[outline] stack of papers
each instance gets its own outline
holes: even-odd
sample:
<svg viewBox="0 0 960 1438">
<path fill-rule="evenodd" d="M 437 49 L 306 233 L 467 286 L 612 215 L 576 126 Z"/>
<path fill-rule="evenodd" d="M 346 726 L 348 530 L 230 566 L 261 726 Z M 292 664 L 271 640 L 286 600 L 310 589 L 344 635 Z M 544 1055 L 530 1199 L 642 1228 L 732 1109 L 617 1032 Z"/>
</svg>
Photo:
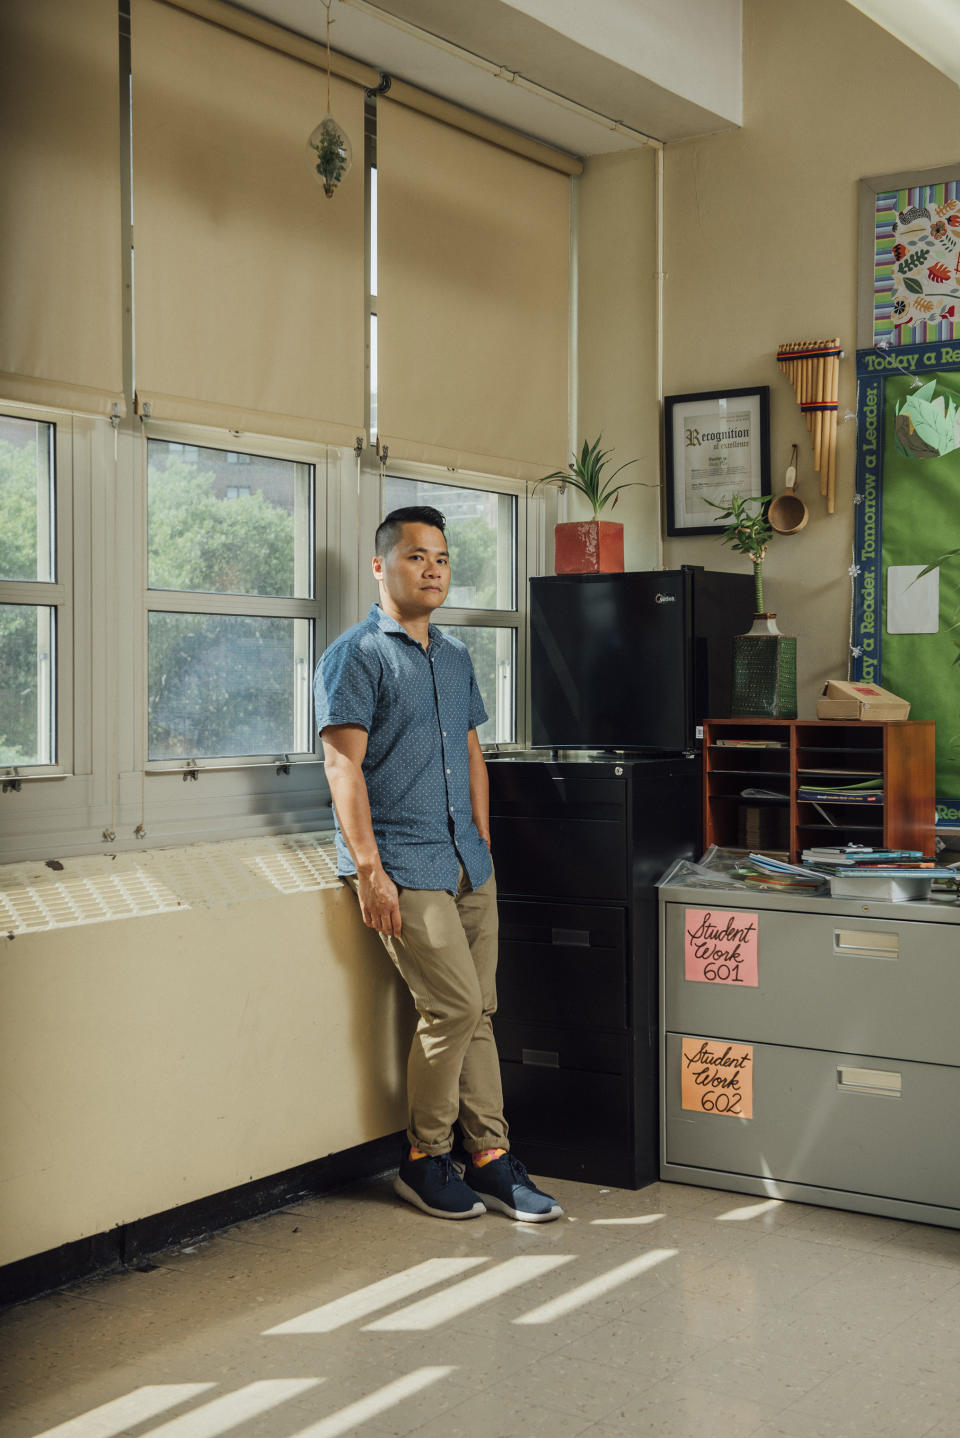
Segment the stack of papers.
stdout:
<svg viewBox="0 0 960 1438">
<path fill-rule="evenodd" d="M 755 871 L 754 880 L 778 888 L 810 891 L 821 887 L 826 881 L 826 875 L 821 875 L 810 869 L 799 867 L 763 854 L 749 853 L 749 864 Z M 751 878 L 750 872 L 741 871 L 739 877 L 749 882 Z"/>
<path fill-rule="evenodd" d="M 797 794 L 798 799 L 811 801 L 873 804 L 881 804 L 883 800 L 883 781 L 879 777 L 856 783 L 847 783 L 839 785 L 809 784 L 798 785 Z"/>
</svg>

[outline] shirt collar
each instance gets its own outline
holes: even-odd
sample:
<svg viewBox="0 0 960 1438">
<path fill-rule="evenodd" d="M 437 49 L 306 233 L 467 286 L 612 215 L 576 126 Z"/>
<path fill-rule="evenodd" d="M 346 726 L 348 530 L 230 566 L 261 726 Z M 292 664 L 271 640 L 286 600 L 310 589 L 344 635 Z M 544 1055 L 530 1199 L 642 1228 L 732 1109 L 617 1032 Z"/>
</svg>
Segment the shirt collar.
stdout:
<svg viewBox="0 0 960 1438">
<path fill-rule="evenodd" d="M 401 624 L 383 610 L 375 601 L 371 606 L 368 619 L 377 625 L 382 632 L 399 634 L 412 642 L 417 643 Z M 445 638 L 441 630 L 431 623 L 428 628 L 430 643 L 443 643 Z"/>
</svg>

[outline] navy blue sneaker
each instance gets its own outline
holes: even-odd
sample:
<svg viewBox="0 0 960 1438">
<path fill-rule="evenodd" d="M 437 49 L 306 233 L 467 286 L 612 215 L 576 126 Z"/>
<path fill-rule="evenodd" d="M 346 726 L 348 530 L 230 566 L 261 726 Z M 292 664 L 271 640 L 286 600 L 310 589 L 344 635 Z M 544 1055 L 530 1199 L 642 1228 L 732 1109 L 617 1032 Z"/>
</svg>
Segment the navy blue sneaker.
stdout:
<svg viewBox="0 0 960 1438">
<path fill-rule="evenodd" d="M 441 1218 L 454 1219 L 467 1219 L 483 1215 L 486 1211 L 484 1203 L 460 1176 L 449 1154 L 422 1157 L 411 1161 L 408 1150 L 400 1164 L 398 1175 L 393 1185 L 396 1194 L 428 1214 Z"/>
<path fill-rule="evenodd" d="M 531 1222 L 546 1222 L 560 1217 L 564 1211 L 555 1199 L 545 1194 L 534 1185 L 524 1165 L 508 1151 L 500 1157 L 480 1166 L 471 1163 L 469 1168 L 470 1182 L 487 1207 L 496 1209 L 517 1220 Z"/>
</svg>

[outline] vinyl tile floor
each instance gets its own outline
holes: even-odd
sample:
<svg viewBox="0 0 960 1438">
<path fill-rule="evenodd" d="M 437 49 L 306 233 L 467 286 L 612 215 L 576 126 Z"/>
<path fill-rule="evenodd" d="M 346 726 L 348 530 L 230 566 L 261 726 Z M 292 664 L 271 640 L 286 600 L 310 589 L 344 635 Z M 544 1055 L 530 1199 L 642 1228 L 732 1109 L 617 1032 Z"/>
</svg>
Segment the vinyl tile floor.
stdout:
<svg viewBox="0 0 960 1438">
<path fill-rule="evenodd" d="M 521 1225 L 495 1214 L 459 1223 L 434 1220 L 396 1200 L 386 1177 L 296 1205 L 153 1258 L 138 1269 L 95 1279 L 0 1313 L 0 1433 L 5 1438 L 213 1438 L 226 1432 L 237 1438 L 587 1438 L 960 1438 L 960 1232 L 682 1185 L 656 1184 L 638 1192 L 543 1180 L 565 1206 L 564 1218 L 546 1225 Z"/>
</svg>

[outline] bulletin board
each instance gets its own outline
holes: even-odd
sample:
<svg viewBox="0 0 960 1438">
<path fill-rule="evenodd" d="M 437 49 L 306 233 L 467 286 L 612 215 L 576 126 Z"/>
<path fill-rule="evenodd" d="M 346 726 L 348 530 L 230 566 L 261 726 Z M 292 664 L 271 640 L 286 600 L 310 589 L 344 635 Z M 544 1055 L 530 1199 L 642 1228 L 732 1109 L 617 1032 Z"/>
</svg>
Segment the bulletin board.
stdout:
<svg viewBox="0 0 960 1438">
<path fill-rule="evenodd" d="M 879 684 L 911 701 L 911 718 L 936 722 L 937 822 L 942 828 L 960 828 L 960 552 L 960 507 L 960 337 L 956 340 L 858 349 L 858 449 L 856 481 L 852 676 Z M 922 569 L 939 561 L 932 574 L 920 578 Z"/>
<path fill-rule="evenodd" d="M 860 182 L 860 277 L 858 346 L 887 348 L 960 338 L 960 165 L 952 169 L 883 176 Z"/>
</svg>

